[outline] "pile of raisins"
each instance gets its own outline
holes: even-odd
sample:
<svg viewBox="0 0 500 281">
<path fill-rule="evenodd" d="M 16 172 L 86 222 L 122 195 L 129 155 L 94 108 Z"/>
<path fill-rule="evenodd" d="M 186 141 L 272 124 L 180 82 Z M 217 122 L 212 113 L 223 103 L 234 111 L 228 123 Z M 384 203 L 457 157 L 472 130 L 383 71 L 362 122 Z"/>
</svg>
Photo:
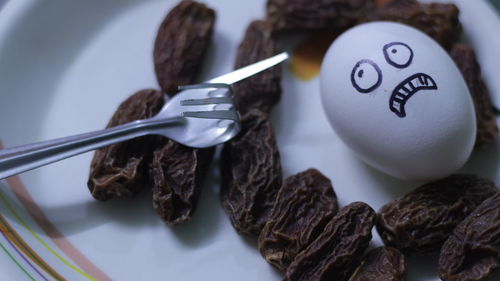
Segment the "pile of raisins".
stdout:
<svg viewBox="0 0 500 281">
<path fill-rule="evenodd" d="M 310 169 L 283 179 L 279 151 L 269 116 L 281 97 L 281 68 L 276 66 L 234 85 L 234 101 L 241 115 L 242 131 L 238 136 L 224 144 L 220 156 L 221 184 L 221 203 L 237 233 L 258 237 L 259 251 L 268 262 L 283 272 L 285 281 L 356 280 L 405 280 L 407 268 L 404 255 L 440 252 L 439 273 L 442 280 L 480 280 L 500 265 L 500 199 L 498 190 L 492 182 L 472 175 L 456 175 L 426 184 L 382 207 L 377 214 L 367 203 L 353 202 L 339 209 L 337 196 L 329 179 L 316 169 Z M 416 27 L 426 33 L 447 49 L 461 71 L 469 88 L 475 104 L 478 129 L 476 147 L 483 146 L 493 142 L 499 133 L 488 91 L 481 77 L 481 72 L 472 47 L 457 42 L 461 33 L 457 7 L 452 4 L 422 4 L 414 0 L 377 1 L 373 0 L 267 0 L 266 18 L 250 22 L 238 48 L 235 69 L 280 53 L 279 38 L 287 33 L 325 30 L 337 34 L 359 23 L 376 20 L 397 21 Z M 97 150 L 92 160 L 88 187 L 95 198 L 103 201 L 114 197 L 133 196 L 144 189 L 152 189 L 153 207 L 167 224 L 174 225 L 185 222 L 193 216 L 204 180 L 214 155 L 214 148 L 202 149 L 189 148 L 159 136 L 145 136 Z M 182 0 L 167 14 L 158 31 L 153 52 L 155 72 L 161 90 L 142 90 L 132 95 L 119 106 L 109 123 L 108 127 L 154 116 L 169 98 L 177 93 L 177 86 L 194 83 L 203 61 L 205 52 L 210 42 L 216 17 L 213 9 L 191 0 Z M 386 245 L 367 252 L 374 225 Z M 389 2 L 384 5 L 375 5 L 381 2 Z"/>
</svg>

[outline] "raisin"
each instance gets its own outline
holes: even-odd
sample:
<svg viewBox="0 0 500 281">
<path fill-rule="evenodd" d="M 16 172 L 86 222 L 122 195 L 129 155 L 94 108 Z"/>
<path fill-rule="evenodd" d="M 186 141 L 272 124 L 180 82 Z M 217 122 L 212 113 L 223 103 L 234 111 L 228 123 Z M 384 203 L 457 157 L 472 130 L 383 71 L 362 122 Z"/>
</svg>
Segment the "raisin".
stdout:
<svg viewBox="0 0 500 281">
<path fill-rule="evenodd" d="M 263 257 L 269 262 L 284 271 L 294 259 L 296 255 L 311 243 L 315 239 L 319 236 L 328 222 L 332 219 L 338 209 L 337 198 L 329 179 L 315 169 L 310 169 L 289 177 L 284 181 L 282 186 L 279 191 L 268 221 L 259 236 L 259 249 Z"/>
<path fill-rule="evenodd" d="M 279 152 L 272 127 L 267 115 L 257 110 L 251 110 L 242 120 L 242 130 L 238 136 L 224 145 L 221 156 L 221 195 L 222 205 L 228 214 L 234 228 L 240 233 L 259 235 L 270 214 L 275 199 L 282 182 L 282 173 Z"/>
<path fill-rule="evenodd" d="M 450 52 L 450 55 L 453 59 L 461 72 L 472 96 L 475 108 L 477 124 L 477 133 L 475 147 L 481 147 L 493 143 L 498 135 L 499 131 L 496 121 L 495 114 L 489 92 L 482 78 L 480 65 L 478 64 L 474 50 L 471 47 L 464 44 L 454 44 Z"/>
<path fill-rule="evenodd" d="M 394 248 L 382 246 L 374 249 L 367 253 L 363 260 L 349 280 L 350 281 L 368 281 L 372 280 L 397 281 L 404 281 L 406 277 L 407 268 L 404 256 L 400 251 Z"/>
<path fill-rule="evenodd" d="M 365 14 L 369 13 L 375 9 L 375 2 L 372 0 L 268 0 L 267 5 L 267 19 L 273 26 L 274 33 L 279 33 L 284 31 L 315 30 L 331 29 L 340 32 L 356 24 Z"/>
<path fill-rule="evenodd" d="M 375 213 L 371 207 L 362 202 L 354 202 L 341 209 L 337 214 L 327 225 L 318 238 L 313 241 L 310 245 L 297 255 L 295 259 L 288 268 L 283 281 L 320 281 L 333 280 L 340 281 L 347 280 L 350 276 L 358 263 L 369 243 L 372 237 L 371 232 L 375 219 Z"/>
<path fill-rule="evenodd" d="M 215 12 L 203 4 L 188 0 L 182 0 L 168 13 L 166 17 L 160 25 L 154 45 L 154 50 L 153 54 L 155 70 L 158 82 L 163 91 L 172 97 L 177 91 L 177 85 L 193 84 L 201 65 L 204 54 L 210 42 L 215 21 Z"/>
<path fill-rule="evenodd" d="M 279 102 L 281 95 L 281 66 L 275 66 L 260 73 L 236 83 L 233 87 L 234 91 L 234 102 L 238 111 L 242 114 L 256 108 L 264 112 L 268 113 L 274 105 Z M 270 25 L 263 21 L 253 21 L 247 28 L 244 38 L 239 46 L 236 57 L 235 68 L 239 68 L 259 61 L 270 57 L 279 53 L 281 49 L 271 35 Z"/>
<path fill-rule="evenodd" d="M 463 221 L 459 224 L 444 244 L 441 250 L 439 260 L 439 274 L 442 280 L 451 281 L 474 281 L 483 279 L 495 269 L 500 267 L 500 192 L 497 193 L 482 203 Z"/>
<path fill-rule="evenodd" d="M 189 220 L 192 216 L 196 208 L 201 188 L 204 179 L 208 169 L 214 152 L 214 148 L 204 149 L 193 149 L 174 142 L 166 140 L 165 145 L 160 147 L 155 151 L 151 166 L 154 183 L 153 186 L 153 205 L 160 216 L 165 222 L 171 225 L 175 225 Z"/>
<path fill-rule="evenodd" d="M 107 146 L 96 150 L 91 163 L 90 174 L 88 182 L 89 189 L 94 197 L 99 200 L 107 200 L 113 197 L 130 196 L 134 195 L 150 183 L 147 174 L 147 167 L 151 157 L 151 152 L 147 149 L 156 143 L 159 137 L 153 136 L 146 136 Z M 149 118 L 159 112 L 165 102 L 164 96 L 160 91 L 152 90 L 143 90 L 134 94 L 124 101 L 120 105 L 109 122 L 107 128 L 113 127 L 137 120 Z"/>
<path fill-rule="evenodd" d="M 480 178 L 474 175 L 453 175 L 444 179 L 428 183 L 384 206 L 380 209 L 376 226 L 379 233 L 386 245 L 394 247 L 406 254 L 426 254 L 437 252 L 456 226 L 467 216 L 483 201 L 494 194 L 496 190 L 495 184 L 488 180 Z"/>
<path fill-rule="evenodd" d="M 394 0 L 383 6 L 372 13 L 368 14 L 363 21 L 391 21 L 398 22 L 412 26 L 422 31 L 435 40 L 446 49 L 450 48 L 452 44 L 458 40 L 461 34 L 462 29 L 458 18 L 459 10 L 454 4 L 432 3 L 426 4 L 420 3 L 415 0 Z"/>
</svg>

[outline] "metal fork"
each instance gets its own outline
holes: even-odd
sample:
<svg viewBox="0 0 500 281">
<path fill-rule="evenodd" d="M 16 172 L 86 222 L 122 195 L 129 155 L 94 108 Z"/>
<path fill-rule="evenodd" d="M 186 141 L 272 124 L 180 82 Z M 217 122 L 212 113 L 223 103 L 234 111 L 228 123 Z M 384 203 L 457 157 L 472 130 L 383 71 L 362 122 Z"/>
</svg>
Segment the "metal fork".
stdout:
<svg viewBox="0 0 500 281">
<path fill-rule="evenodd" d="M 232 103 L 230 86 L 225 84 L 204 84 L 190 86 L 167 102 L 158 114 L 150 119 L 140 120 L 106 129 L 73 136 L 0 150 L 0 179 L 79 154 L 105 146 L 138 137 L 151 134 L 161 135 L 188 146 L 201 148 L 208 147 L 227 141 L 237 134 L 240 130 L 239 117 Z"/>
<path fill-rule="evenodd" d="M 98 131 L 0 150 L 0 179 L 4 178 L 105 146 L 138 137 L 151 134 L 161 135 L 188 146 L 201 148 L 213 146 L 233 138 L 240 130 L 239 116 L 233 105 L 231 84 L 251 76 L 289 58 L 286 52 L 210 80 L 207 83 L 180 87 L 181 92 L 168 101 L 156 116 L 149 119 L 135 121 L 130 123 Z"/>
</svg>

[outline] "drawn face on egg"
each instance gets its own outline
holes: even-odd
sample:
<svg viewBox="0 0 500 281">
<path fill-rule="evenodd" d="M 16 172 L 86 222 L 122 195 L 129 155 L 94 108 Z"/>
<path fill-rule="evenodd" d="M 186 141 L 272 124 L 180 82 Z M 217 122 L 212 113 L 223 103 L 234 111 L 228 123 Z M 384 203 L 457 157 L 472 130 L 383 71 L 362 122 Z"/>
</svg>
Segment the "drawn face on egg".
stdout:
<svg viewBox="0 0 500 281">
<path fill-rule="evenodd" d="M 378 63 L 383 63 L 388 65 L 394 69 L 393 73 L 385 73 L 388 75 L 395 75 L 398 69 L 402 69 L 411 68 L 414 57 L 414 51 L 409 45 L 403 42 L 389 42 L 383 46 L 380 51 L 383 52 L 384 62 L 376 62 L 372 60 L 364 58 L 358 61 L 352 69 L 350 77 L 353 88 L 361 94 L 367 94 L 376 90 L 382 84 L 384 73 Z M 429 75 L 416 69 L 415 73 L 407 77 L 402 77 L 401 82 L 393 87 L 392 93 L 388 99 L 388 108 L 400 118 L 406 117 L 405 105 L 410 100 L 412 96 L 420 92 L 438 89 L 436 81 Z M 392 71 L 389 67 L 387 71 Z"/>
<path fill-rule="evenodd" d="M 441 178 L 451 174 L 463 165 L 472 151 L 476 134 L 476 125 L 474 108 L 468 88 L 459 70 L 446 51 L 427 35 L 411 27 L 402 24 L 389 22 L 372 22 L 356 26 L 340 35 L 332 44 L 328 50 L 323 61 L 320 77 L 320 87 L 321 101 L 326 117 L 338 137 L 367 164 L 385 173 L 399 178 L 425 180 Z"/>
</svg>

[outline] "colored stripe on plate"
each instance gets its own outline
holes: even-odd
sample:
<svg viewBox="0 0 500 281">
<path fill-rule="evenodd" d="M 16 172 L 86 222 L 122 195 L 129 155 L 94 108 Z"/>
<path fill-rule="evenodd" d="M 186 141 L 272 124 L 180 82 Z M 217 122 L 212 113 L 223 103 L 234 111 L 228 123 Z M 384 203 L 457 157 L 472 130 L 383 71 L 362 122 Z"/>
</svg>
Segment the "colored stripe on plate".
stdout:
<svg viewBox="0 0 500 281">
<path fill-rule="evenodd" d="M 12 176 L 5 180 L 15 195 L 20 201 L 31 216 L 50 238 L 71 260 L 75 262 L 78 266 L 74 265 L 59 254 L 53 249 L 38 235 L 30 227 L 18 214 L 12 205 L 0 191 L 0 197 L 17 220 L 24 228 L 30 232 L 33 237 L 62 262 L 67 266 L 89 280 L 94 281 L 100 280 L 103 281 L 111 281 L 113 280 L 96 266 L 71 243 L 55 226 L 45 215 L 41 209 L 36 203 L 18 176 Z M 0 149 L 4 148 L 1 142 L 0 143 Z"/>
<path fill-rule="evenodd" d="M 40 267 L 51 276 L 57 280 L 66 280 L 41 258 L 24 240 L 11 226 L 5 219 L 1 214 L 0 216 L 0 228 L 2 232 L 7 238 L 11 242 L 23 253 L 31 260 Z M 6 200 L 5 195 L 0 191 L 0 199 L 6 204 L 10 205 Z"/>
<path fill-rule="evenodd" d="M 7 255 L 21 270 L 22 271 L 28 276 L 31 280 L 36 281 L 27 271 L 13 256 L 5 247 L 0 241 L 0 246 L 2 249 Z"/>
</svg>

